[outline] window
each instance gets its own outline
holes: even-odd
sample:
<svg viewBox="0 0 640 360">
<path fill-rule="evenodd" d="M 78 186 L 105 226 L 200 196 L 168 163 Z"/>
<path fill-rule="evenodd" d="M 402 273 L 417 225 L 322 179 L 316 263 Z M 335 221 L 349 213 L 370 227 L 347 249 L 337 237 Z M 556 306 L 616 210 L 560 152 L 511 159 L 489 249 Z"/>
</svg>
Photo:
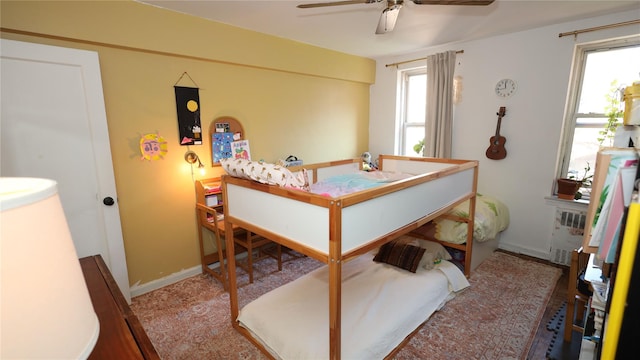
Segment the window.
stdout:
<svg viewBox="0 0 640 360">
<path fill-rule="evenodd" d="M 426 93 L 426 67 L 422 67 L 399 71 L 400 95 L 398 121 L 398 128 L 396 140 L 396 151 L 398 155 L 415 156 L 419 154 L 414 151 L 414 146 L 423 141 L 425 133 Z"/>
<path fill-rule="evenodd" d="M 578 46 L 574 60 L 572 79 L 567 110 L 565 116 L 565 125 L 558 172 L 558 177 L 573 177 L 579 180 L 585 176 L 585 171 L 589 175 L 593 174 L 597 152 L 600 146 L 613 146 L 613 135 L 603 133 L 610 114 L 616 119 L 618 124 L 622 124 L 622 112 L 624 104 L 621 100 L 621 92 L 640 77 L 640 37 L 631 39 L 618 40 L 601 43 Z M 581 193 L 588 197 L 589 189 L 582 189 Z"/>
</svg>

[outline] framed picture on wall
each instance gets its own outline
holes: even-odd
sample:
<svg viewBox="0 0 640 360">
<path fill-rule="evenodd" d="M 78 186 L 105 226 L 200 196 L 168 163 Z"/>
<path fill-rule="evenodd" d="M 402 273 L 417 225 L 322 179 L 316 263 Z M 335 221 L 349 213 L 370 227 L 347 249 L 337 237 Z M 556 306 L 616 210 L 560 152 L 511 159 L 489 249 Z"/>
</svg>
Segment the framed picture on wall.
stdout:
<svg viewBox="0 0 640 360">
<path fill-rule="evenodd" d="M 219 133 L 222 132 L 231 132 L 229 123 L 223 122 L 219 122 L 221 123 L 215 123 L 215 132 Z"/>
<path fill-rule="evenodd" d="M 232 151 L 231 145 L 233 142 L 233 133 L 227 132 L 215 132 L 212 137 L 212 157 L 214 164 L 220 162 L 220 160 L 232 157 L 233 152 Z"/>
<path fill-rule="evenodd" d="M 233 143 L 244 140 L 244 131 L 239 121 L 233 117 L 218 117 L 210 124 L 209 133 L 211 144 L 212 165 L 218 167 L 220 160 L 233 157 L 234 153 Z M 247 156 L 249 153 L 248 142 L 246 144 Z"/>
<path fill-rule="evenodd" d="M 231 143 L 232 153 L 232 157 L 236 159 L 244 159 L 249 160 L 251 159 L 250 152 L 249 141 L 247 140 L 239 140 Z"/>
</svg>

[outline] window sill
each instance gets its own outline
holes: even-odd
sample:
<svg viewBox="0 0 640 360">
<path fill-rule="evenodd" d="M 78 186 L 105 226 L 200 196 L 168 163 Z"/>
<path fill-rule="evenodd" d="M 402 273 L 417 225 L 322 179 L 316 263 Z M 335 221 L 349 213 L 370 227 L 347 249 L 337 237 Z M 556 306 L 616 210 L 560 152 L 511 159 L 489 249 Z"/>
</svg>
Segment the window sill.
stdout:
<svg viewBox="0 0 640 360">
<path fill-rule="evenodd" d="M 588 209 L 589 201 L 581 199 L 579 200 L 567 200 L 561 199 L 556 196 L 546 196 L 545 199 L 546 204 L 549 205 L 558 207 L 574 209 L 580 211 L 585 211 Z"/>
</svg>

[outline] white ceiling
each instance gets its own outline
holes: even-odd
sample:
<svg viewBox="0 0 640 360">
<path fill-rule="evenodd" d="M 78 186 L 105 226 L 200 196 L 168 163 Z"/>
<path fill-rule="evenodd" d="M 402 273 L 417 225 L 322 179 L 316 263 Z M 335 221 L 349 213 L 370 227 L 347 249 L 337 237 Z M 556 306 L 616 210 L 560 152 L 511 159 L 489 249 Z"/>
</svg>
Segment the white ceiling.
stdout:
<svg viewBox="0 0 640 360">
<path fill-rule="evenodd" d="M 635 11 L 640 16 L 640 1 L 586 0 L 496 0 L 493 4 L 485 6 L 419 5 L 407 0 L 400 11 L 395 29 L 389 33 L 376 36 L 375 31 L 381 12 L 386 6 L 386 1 L 370 4 L 357 4 L 307 9 L 300 9 L 295 6 L 302 3 L 328 2 L 325 0 L 284 0 L 277 1 L 261 0 L 253 1 L 237 0 L 233 1 L 203 0 L 137 0 L 137 1 L 235 26 L 350 54 L 372 58 L 409 53 L 422 49 L 464 40 L 470 40 L 623 11 Z"/>
</svg>

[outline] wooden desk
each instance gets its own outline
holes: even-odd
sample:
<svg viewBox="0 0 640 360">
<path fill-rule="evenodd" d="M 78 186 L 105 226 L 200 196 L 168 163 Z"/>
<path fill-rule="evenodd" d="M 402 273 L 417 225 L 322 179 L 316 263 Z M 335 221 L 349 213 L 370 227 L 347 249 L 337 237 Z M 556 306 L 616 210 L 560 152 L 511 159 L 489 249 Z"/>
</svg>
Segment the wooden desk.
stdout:
<svg viewBox="0 0 640 360">
<path fill-rule="evenodd" d="M 100 330 L 99 337 L 89 359 L 160 359 L 156 351 L 139 321 L 128 305 L 100 254 L 88 257 L 81 258 L 80 262 L 94 308 L 100 323 Z"/>
</svg>

